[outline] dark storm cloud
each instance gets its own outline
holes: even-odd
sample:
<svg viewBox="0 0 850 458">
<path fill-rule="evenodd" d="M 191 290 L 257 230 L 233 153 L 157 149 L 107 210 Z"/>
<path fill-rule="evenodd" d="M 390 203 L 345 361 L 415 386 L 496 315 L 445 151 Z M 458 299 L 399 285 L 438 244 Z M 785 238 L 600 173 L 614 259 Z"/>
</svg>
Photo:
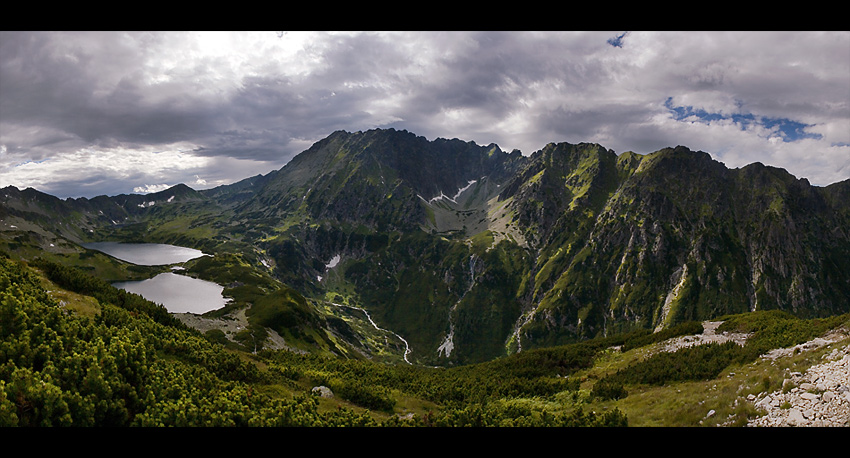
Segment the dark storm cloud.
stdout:
<svg viewBox="0 0 850 458">
<path fill-rule="evenodd" d="M 215 60 L 186 62 L 181 79 L 154 87 L 146 80 L 162 75 L 139 64 L 148 58 L 146 46 L 161 46 L 167 39 L 157 34 L 108 34 L 96 32 L 74 34 L 75 45 L 64 45 L 50 34 L 12 34 L 4 39 L 4 59 L 3 120 L 7 125 L 43 126 L 46 139 L 28 146 L 34 149 L 60 140 L 66 149 L 83 145 L 105 147 L 142 144 L 159 145 L 188 140 L 203 147 L 197 153 L 208 156 L 221 155 L 266 161 L 285 160 L 300 151 L 289 149 L 292 139 L 318 139 L 337 129 L 356 130 L 389 125 L 401 126 L 428 136 L 472 134 L 468 129 L 452 132 L 452 126 L 433 125 L 432 117 L 449 110 L 474 110 L 482 123 L 494 122 L 517 109 L 517 100 L 524 98 L 535 84 L 555 79 L 575 92 L 604 76 L 598 66 L 568 59 L 578 57 L 589 43 L 585 37 L 569 42 L 540 36 L 502 32 L 473 33 L 445 32 L 403 47 L 379 34 L 331 37 L 306 46 L 313 58 L 320 62 L 305 78 L 275 72 L 244 76 L 233 84 L 236 90 L 220 94 L 204 94 L 192 80 L 208 73 Z M 373 102 L 396 98 L 380 115 L 366 107 Z M 418 53 L 434 55 L 423 64 L 417 64 Z"/>
<path fill-rule="evenodd" d="M 543 139 L 560 140 L 564 138 L 549 137 L 545 126 L 535 126 L 534 133 L 524 132 L 508 120 L 514 116 L 530 120 L 551 118 L 550 109 L 562 110 L 573 105 L 572 95 L 606 84 L 609 78 L 600 62 L 588 61 L 587 56 L 604 44 L 604 40 L 576 34 L 498 32 L 478 32 L 470 33 L 446 32 L 431 42 L 434 56 L 428 73 L 407 85 L 409 95 L 404 118 L 409 129 L 429 137 L 450 136 L 477 140 L 481 143 L 495 142 L 506 148 L 518 147 L 528 154 L 548 143 Z M 568 124 L 550 132 L 562 132 L 570 129 Z M 551 95 L 540 96 L 543 91 Z"/>
<path fill-rule="evenodd" d="M 75 35 L 77 45 L 67 45 L 49 33 L 34 34 L 3 32 L 0 53 L 2 76 L 0 80 L 0 119 L 5 125 L 42 127 L 51 136 L 53 131 L 63 132 L 62 140 L 89 145 L 112 145 L 118 142 L 158 144 L 182 140 L 209 133 L 211 106 L 202 100 L 185 95 L 188 91 L 178 88 L 175 96 L 153 101 L 148 97 L 142 84 L 134 78 L 141 78 L 136 64 L 144 58 L 136 46 L 121 45 L 114 35 L 98 32 Z"/>
<path fill-rule="evenodd" d="M 318 139 L 335 130 L 350 129 L 354 126 L 369 126 L 370 115 L 358 108 L 362 103 L 362 97 L 370 95 L 360 93 L 357 97 L 342 89 L 336 91 L 322 87 L 312 88 L 317 83 L 311 83 L 307 86 L 294 84 L 286 78 L 274 77 L 251 77 L 244 80 L 242 86 L 229 102 L 219 124 L 229 126 L 207 144 L 203 154 L 220 154 L 244 158 L 272 160 L 280 156 L 281 152 L 292 151 L 288 146 L 293 139 L 306 138 Z"/>
<path fill-rule="evenodd" d="M 549 111 L 536 118 L 536 123 L 544 132 L 550 132 L 551 138 L 561 138 L 565 141 L 576 143 L 589 139 L 598 138 L 606 144 L 604 146 L 622 151 L 627 144 L 634 148 L 642 150 L 650 150 L 660 144 L 658 138 L 650 145 L 642 144 L 634 144 L 633 136 L 628 130 L 636 125 L 645 128 L 651 121 L 644 107 L 621 104 L 613 104 L 601 103 L 589 107 L 573 110 L 566 106 Z M 629 143 L 623 143 L 619 138 L 630 138 Z"/>
<path fill-rule="evenodd" d="M 644 153 L 679 144 L 713 153 L 733 166 L 759 161 L 807 174 L 813 183 L 827 184 L 847 177 L 846 158 L 850 141 L 850 33 L 839 33 L 547 32 L 446 32 L 289 33 L 0 32 L 0 180 L 14 184 L 57 188 L 67 179 L 81 189 L 153 189 L 182 181 L 208 187 L 280 168 L 292 157 L 336 130 L 356 131 L 382 127 L 405 129 L 428 138 L 459 138 L 531 153 L 550 142 L 597 142 L 618 152 L 629 150 Z M 690 107 L 693 114 L 706 113 L 710 116 L 683 116 L 669 107 Z M 780 119 L 781 123 L 754 121 Z"/>
<path fill-rule="evenodd" d="M 505 32 L 480 32 L 469 36 L 458 34 L 454 36 L 456 40 L 469 43 L 457 53 L 438 58 L 433 72 L 420 82 L 416 102 L 431 100 L 434 105 L 444 108 L 480 108 L 497 112 L 511 110 L 516 106 L 518 98 L 533 94 L 535 85 L 556 80 L 568 91 L 598 84 L 607 77 L 597 64 L 584 62 L 586 51 L 593 48 L 584 48 L 587 44 L 582 38 L 574 42 L 551 37 Z"/>
</svg>

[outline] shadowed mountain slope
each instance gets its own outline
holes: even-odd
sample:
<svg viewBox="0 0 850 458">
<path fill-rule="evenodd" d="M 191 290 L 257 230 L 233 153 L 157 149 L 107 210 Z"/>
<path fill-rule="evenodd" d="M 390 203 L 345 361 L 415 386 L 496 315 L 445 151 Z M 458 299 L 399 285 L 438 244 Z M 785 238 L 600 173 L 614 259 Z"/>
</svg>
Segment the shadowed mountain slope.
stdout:
<svg viewBox="0 0 850 458">
<path fill-rule="evenodd" d="M 637 329 L 662 329 L 678 323 L 755 310 L 781 309 L 803 317 L 826 316 L 850 311 L 850 180 L 818 188 L 779 169 L 756 164 L 733 170 L 705 154 L 680 146 L 645 155 L 615 152 L 597 144 L 551 143 L 529 156 L 455 139 L 428 140 L 405 131 L 335 132 L 297 156 L 280 170 L 200 193 L 183 186 L 152 195 L 104 197 L 63 201 L 32 191 L 4 190 L 3 217 L 37 226 L 74 242 L 129 235 L 151 241 L 178 241 L 216 252 L 240 252 L 260 270 L 318 303 L 354 306 L 367 310 L 376 323 L 402 337 L 409 345 L 412 362 L 441 366 L 481 361 L 530 348 L 556 345 Z"/>
</svg>

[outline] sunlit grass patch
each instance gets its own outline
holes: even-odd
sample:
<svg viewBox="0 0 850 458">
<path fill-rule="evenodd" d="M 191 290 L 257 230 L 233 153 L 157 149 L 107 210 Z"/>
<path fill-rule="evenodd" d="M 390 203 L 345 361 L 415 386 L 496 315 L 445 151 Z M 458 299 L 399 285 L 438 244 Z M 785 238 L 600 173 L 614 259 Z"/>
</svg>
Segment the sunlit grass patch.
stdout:
<svg viewBox="0 0 850 458">
<path fill-rule="evenodd" d="M 51 281 L 43 277 L 41 279 L 43 288 L 47 291 L 49 296 L 55 300 L 63 307 L 74 312 L 78 315 L 93 318 L 100 312 L 100 303 L 93 297 L 72 292 L 61 288 Z"/>
</svg>

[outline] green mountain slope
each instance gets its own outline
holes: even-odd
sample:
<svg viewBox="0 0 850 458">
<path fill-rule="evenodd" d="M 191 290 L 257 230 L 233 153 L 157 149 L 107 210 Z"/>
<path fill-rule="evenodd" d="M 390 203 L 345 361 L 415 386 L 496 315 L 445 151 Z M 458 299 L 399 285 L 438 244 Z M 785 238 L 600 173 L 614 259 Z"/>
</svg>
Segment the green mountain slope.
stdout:
<svg viewBox="0 0 850 458">
<path fill-rule="evenodd" d="M 846 360 L 848 314 L 827 319 L 803 320 L 782 312 L 759 312 L 728 316 L 717 331 L 744 342 L 712 343 L 675 350 L 675 346 L 720 336 L 692 322 L 653 333 L 645 330 L 563 346 L 528 351 L 489 362 L 448 369 L 386 364 L 287 351 L 264 351 L 254 354 L 222 348 L 215 340 L 186 327 L 158 305 L 116 289 L 97 278 L 49 261 L 14 262 L 0 252 L 0 348 L 5 356 L 0 367 L 0 426 L 571 426 L 699 426 L 743 425 L 767 412 L 754 401 L 791 384 L 801 384 L 797 374 L 825 361 L 837 368 Z M 833 415 L 816 420 L 837 426 L 848 425 L 837 394 L 827 390 L 821 404 L 841 407 Z M 786 347 L 787 357 L 758 358 L 776 347 Z"/>
<path fill-rule="evenodd" d="M 614 152 L 596 144 L 552 143 L 530 156 L 459 140 L 428 140 L 405 131 L 377 130 L 356 133 L 336 132 L 299 155 L 278 171 L 198 193 L 182 185 L 153 195 L 60 200 L 31 190 L 4 189 L 2 239 L 10 253 L 28 257 L 61 245 L 76 264 L 85 263 L 77 243 L 93 240 L 151 241 L 190 246 L 216 255 L 220 266 L 189 265 L 189 273 L 210 279 L 253 286 L 230 290 L 248 310 L 271 302 L 261 292 L 294 290 L 305 301 L 292 309 L 303 338 L 318 339 L 316 348 L 353 357 L 356 352 L 373 357 L 388 348 L 415 364 L 446 366 L 485 361 L 514 353 L 639 330 L 660 330 L 685 322 L 750 311 L 783 310 L 805 318 L 846 313 L 850 307 L 850 179 L 821 189 L 778 169 L 757 164 L 731 170 L 704 153 L 679 146 L 644 155 Z M 340 306 L 355 307 L 368 312 L 378 327 L 394 334 L 392 344 L 378 349 L 375 339 L 352 331 L 369 327 L 365 318 L 356 323 Z M 238 265 L 245 282 L 225 273 Z M 286 322 L 267 318 L 262 323 Z"/>
<path fill-rule="evenodd" d="M 524 328 L 529 341 L 550 345 L 571 337 L 563 328 L 571 328 L 573 335 L 590 337 L 640 328 L 658 329 L 679 322 L 753 310 L 781 309 L 804 316 L 825 316 L 846 311 L 850 292 L 846 270 L 848 239 L 840 230 L 848 221 L 840 216 L 847 204 L 828 198 L 831 191 L 810 186 L 805 180 L 797 180 L 782 170 L 756 165 L 731 171 L 705 154 L 678 147 L 643 156 L 619 157 L 619 163 L 633 162 L 617 171 L 612 156 L 602 165 L 591 188 L 597 197 L 566 206 L 566 190 L 560 199 L 533 199 L 529 202 L 542 202 L 539 218 L 529 218 L 528 227 L 546 216 L 547 202 L 551 213 L 560 216 L 550 237 L 542 242 L 532 299 L 533 317 Z M 571 179 L 557 181 L 569 186 Z"/>
</svg>

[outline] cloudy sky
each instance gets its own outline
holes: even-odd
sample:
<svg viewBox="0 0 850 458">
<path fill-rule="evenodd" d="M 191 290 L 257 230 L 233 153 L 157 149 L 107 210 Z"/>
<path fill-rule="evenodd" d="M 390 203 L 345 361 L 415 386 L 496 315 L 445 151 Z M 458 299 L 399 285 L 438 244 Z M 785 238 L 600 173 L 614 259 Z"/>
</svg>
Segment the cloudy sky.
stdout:
<svg viewBox="0 0 850 458">
<path fill-rule="evenodd" d="M 0 32 L 0 186 L 32 187 L 63 198 L 157 191 L 181 182 L 201 190 L 281 168 L 295 155 L 337 130 L 404 129 L 427 138 L 460 138 L 530 154 L 550 142 L 596 142 L 619 153 L 633 151 L 644 154 L 677 144 L 704 151 L 733 169 L 754 162 L 781 167 L 819 187 L 850 178 L 850 32 L 646 32 L 628 31 L 556 32 L 482 31 L 350 32 Z"/>
</svg>

